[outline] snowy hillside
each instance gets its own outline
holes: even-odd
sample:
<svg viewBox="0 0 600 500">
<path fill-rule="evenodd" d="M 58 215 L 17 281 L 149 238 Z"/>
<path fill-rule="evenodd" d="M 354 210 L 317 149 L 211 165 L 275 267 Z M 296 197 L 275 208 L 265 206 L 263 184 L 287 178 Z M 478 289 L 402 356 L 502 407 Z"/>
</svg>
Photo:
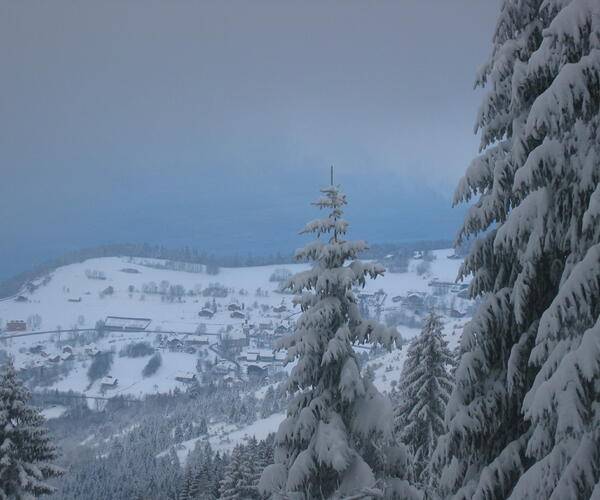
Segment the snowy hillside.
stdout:
<svg viewBox="0 0 600 500">
<path fill-rule="evenodd" d="M 60 268 L 33 283 L 17 297 L 0 302 L 0 317 L 4 326 L 2 348 L 15 357 L 17 367 L 27 371 L 41 388 L 76 391 L 92 396 L 110 397 L 120 393 L 135 396 L 187 387 L 181 373 L 195 375 L 199 380 L 210 375 L 234 381 L 247 377 L 249 364 L 271 374 L 283 369 L 279 357 L 274 357 L 272 352 L 277 338 L 291 329 L 298 310 L 292 305 L 292 295 L 278 293 L 279 282 L 271 280 L 274 275 L 298 272 L 307 268 L 307 264 L 222 269 L 218 275 L 162 269 L 163 261 L 149 259 L 137 260 L 123 257 L 94 259 Z M 368 282 L 366 288 L 357 292 L 364 299 L 367 313 L 389 319 L 401 311 L 411 321 L 419 316 L 412 311 L 434 295 L 432 280 L 451 283 L 457 275 L 460 260 L 446 258 L 454 253 L 450 250 L 435 251 L 428 271 L 420 276 L 416 270 L 422 260 L 411 260 L 407 273 L 387 273 L 384 277 Z M 389 390 L 391 381 L 397 378 L 404 354 L 400 351 L 384 355 L 375 362 L 377 385 Z M 146 318 L 150 320 L 144 331 L 107 331 L 100 338 L 90 329 L 110 317 Z M 126 345 L 146 341 L 162 358 L 162 364 L 154 374 L 144 377 L 142 372 L 153 352 L 137 357 L 119 355 Z M 112 363 L 106 375 L 116 380 L 114 387 L 102 377 L 92 381 L 87 374 L 96 355 L 112 351 Z M 456 309 L 466 310 L 471 302 L 457 297 L 456 290 L 445 297 L 446 305 L 451 299 Z M 419 331 L 410 323 L 396 325 L 404 338 L 411 338 Z M 20 320 L 26 323 L 26 331 L 8 331 L 9 321 Z M 461 320 L 447 317 L 447 331 L 451 333 Z M 224 338 L 239 342 L 234 349 L 223 349 Z M 7 338 L 16 335 L 46 331 L 53 332 Z M 409 301 L 409 297 L 417 301 L 417 307 Z"/>
</svg>

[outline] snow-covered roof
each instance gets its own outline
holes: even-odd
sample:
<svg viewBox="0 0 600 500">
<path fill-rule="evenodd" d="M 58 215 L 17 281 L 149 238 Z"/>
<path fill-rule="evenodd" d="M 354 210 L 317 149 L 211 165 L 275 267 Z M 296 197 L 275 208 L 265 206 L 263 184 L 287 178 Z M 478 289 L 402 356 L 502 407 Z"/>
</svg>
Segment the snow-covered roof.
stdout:
<svg viewBox="0 0 600 500">
<path fill-rule="evenodd" d="M 128 329 L 145 329 L 150 323 L 152 319 L 146 318 L 123 317 L 111 316 L 107 316 L 105 322 L 105 327 L 111 328 Z"/>
<path fill-rule="evenodd" d="M 194 373 L 181 371 L 176 374 L 175 378 L 181 380 L 195 380 L 196 376 Z"/>
<path fill-rule="evenodd" d="M 119 380 L 114 377 L 109 375 L 109 376 L 104 377 L 101 381 L 101 385 L 117 385 L 118 381 Z"/>
</svg>

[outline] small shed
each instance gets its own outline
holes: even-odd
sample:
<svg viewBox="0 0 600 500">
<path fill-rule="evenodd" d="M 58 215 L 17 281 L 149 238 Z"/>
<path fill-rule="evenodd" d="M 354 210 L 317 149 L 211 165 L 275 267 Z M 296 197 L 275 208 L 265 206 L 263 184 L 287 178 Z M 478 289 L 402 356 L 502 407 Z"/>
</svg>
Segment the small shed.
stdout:
<svg viewBox="0 0 600 500">
<path fill-rule="evenodd" d="M 196 381 L 196 374 L 189 372 L 178 372 L 175 377 L 176 380 L 182 382 L 187 383 L 191 383 Z"/>
<path fill-rule="evenodd" d="M 118 379 L 112 376 L 108 375 L 102 379 L 100 384 L 102 390 L 111 389 L 116 388 L 118 384 Z"/>
</svg>

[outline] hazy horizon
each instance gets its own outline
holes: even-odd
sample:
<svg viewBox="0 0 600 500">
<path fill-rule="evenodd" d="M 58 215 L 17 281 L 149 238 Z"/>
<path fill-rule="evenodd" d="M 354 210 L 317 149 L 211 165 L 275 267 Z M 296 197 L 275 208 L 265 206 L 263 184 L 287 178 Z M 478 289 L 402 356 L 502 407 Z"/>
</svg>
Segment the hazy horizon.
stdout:
<svg viewBox="0 0 600 500">
<path fill-rule="evenodd" d="M 217 254 L 266 254 L 291 251 L 302 243 L 296 232 L 317 213 L 309 204 L 329 180 L 329 164 L 336 166 L 336 180 L 348 194 L 351 236 L 374 243 L 454 238 L 465 208 L 450 209 L 452 190 L 479 148 L 473 125 L 481 93 L 471 90 L 475 73 L 488 54 L 497 5 L 467 0 L 452 3 L 407 1 L 366 5 L 362 2 L 322 3 L 240 2 L 217 3 L 105 2 L 85 6 L 65 2 L 4 4 L 0 24 L 0 59 L 4 72 L 0 85 L 0 110 L 6 118 L 0 125 L 0 159 L 4 175 L 0 188 L 0 206 L 3 210 L 0 279 L 73 249 L 118 242 L 149 243 L 173 247 L 192 246 Z"/>
</svg>

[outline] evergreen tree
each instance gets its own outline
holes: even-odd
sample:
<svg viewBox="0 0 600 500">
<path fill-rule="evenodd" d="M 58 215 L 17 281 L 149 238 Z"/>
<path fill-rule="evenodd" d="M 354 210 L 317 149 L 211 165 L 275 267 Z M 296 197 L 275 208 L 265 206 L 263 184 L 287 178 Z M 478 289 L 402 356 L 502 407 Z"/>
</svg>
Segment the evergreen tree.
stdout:
<svg viewBox="0 0 600 500">
<path fill-rule="evenodd" d="M 242 479 L 241 469 L 242 465 L 242 451 L 240 445 L 236 445 L 231 455 L 231 459 L 225 470 L 224 476 L 221 482 L 220 493 L 220 500 L 240 500 L 242 497 L 238 486 Z"/>
<path fill-rule="evenodd" d="M 428 465 L 439 436 L 445 431 L 444 414 L 452 387 L 452 378 L 448 371 L 454 362 L 452 354 L 448 347 L 443 335 L 440 317 L 432 311 L 426 318 L 421 334 L 412 341 L 408 349 L 399 384 L 398 405 L 395 412 L 395 424 L 398 439 L 408 446 L 414 458 L 414 471 L 416 482 L 427 486 L 429 473 Z"/>
<path fill-rule="evenodd" d="M 256 440 L 253 438 L 247 445 L 243 447 L 242 452 L 240 468 L 240 480 L 237 486 L 242 499 L 254 499 L 259 497 L 256 489 L 257 475 L 257 465 L 256 460 L 257 456 L 256 451 Z"/>
<path fill-rule="evenodd" d="M 326 216 L 308 223 L 301 233 L 328 234 L 328 240 L 314 242 L 295 252 L 296 259 L 311 259 L 315 261 L 314 267 L 289 279 L 285 287 L 298 295 L 294 301 L 301 306 L 302 313 L 293 332 L 282 339 L 279 346 L 287 350 L 287 362 L 297 361 L 285 383 L 288 393 L 293 397 L 287 409 L 287 417 L 280 426 L 276 437 L 275 464 L 265 468 L 258 488 L 276 498 L 326 498 L 359 493 L 380 486 L 387 486 L 391 496 L 393 487 L 402 495 L 410 489 L 402 477 L 406 463 L 404 448 L 391 447 L 393 414 L 389 400 L 381 395 L 371 382 L 362 378 L 353 348 L 354 343 L 378 343 L 390 347 L 397 338 L 397 332 L 374 321 L 361 319 L 352 289 L 355 284 L 364 285 L 367 275 L 374 279 L 385 271 L 380 265 L 360 262 L 356 256 L 368 246 L 363 242 L 350 242 L 342 239 L 348 224 L 342 217 L 342 206 L 346 204 L 346 197 L 335 185 L 321 191 L 325 195 L 313 204 L 330 212 Z M 385 484 L 382 480 L 386 473 L 392 475 L 391 468 L 397 476 Z"/>
<path fill-rule="evenodd" d="M 475 159 L 456 190 L 455 203 L 479 197 L 468 211 L 457 242 L 476 236 L 460 274 L 473 276 L 470 288 L 471 296 L 483 295 L 485 299 L 461 336 L 461 361 L 456 373 L 456 385 L 447 407 L 448 432 L 441 437 L 432 462 L 441 479 L 439 491 L 443 497 L 484 499 L 589 498 L 600 493 L 600 414 L 598 410 L 600 365 L 600 140 L 600 19 L 597 0 L 503 0 L 491 57 L 476 81 L 489 89 L 479 113 L 477 127 L 481 132 L 481 155 Z"/>
<path fill-rule="evenodd" d="M 0 376 L 0 498 L 19 500 L 52 493 L 56 490 L 47 484 L 46 480 L 61 475 L 63 470 L 49 463 L 57 458 L 57 452 L 44 426 L 44 419 L 37 409 L 27 404 L 31 396 L 29 392 L 18 379 L 11 359 L 8 359 Z"/>
</svg>

